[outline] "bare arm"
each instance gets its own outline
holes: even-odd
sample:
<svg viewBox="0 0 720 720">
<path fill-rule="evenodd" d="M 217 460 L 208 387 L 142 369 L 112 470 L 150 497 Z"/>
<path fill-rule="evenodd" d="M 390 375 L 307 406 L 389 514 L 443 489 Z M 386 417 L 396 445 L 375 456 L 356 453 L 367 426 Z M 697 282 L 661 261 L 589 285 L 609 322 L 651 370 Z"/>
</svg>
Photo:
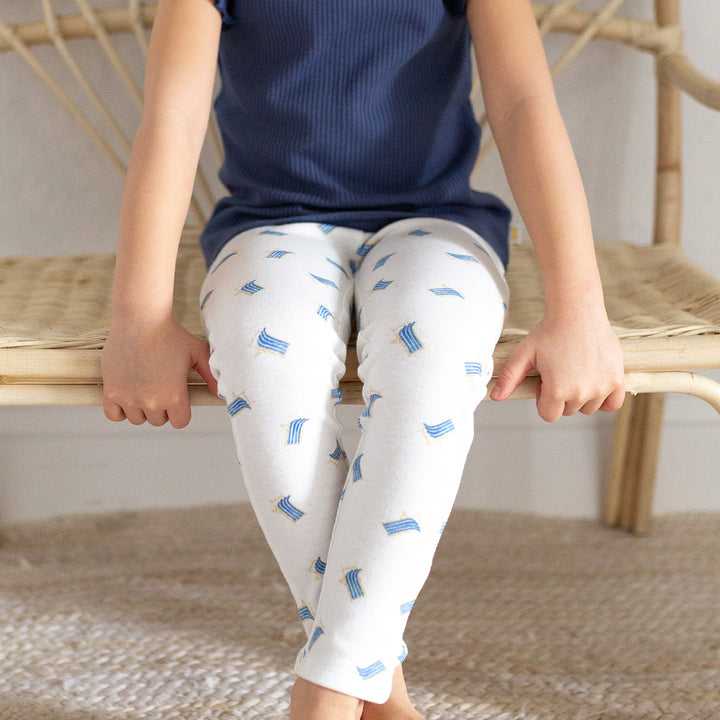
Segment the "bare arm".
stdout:
<svg viewBox="0 0 720 720">
<path fill-rule="evenodd" d="M 187 424 L 190 415 L 186 384 L 188 370 L 195 366 L 214 389 L 207 362 L 207 347 L 172 322 L 172 301 L 175 264 L 179 240 L 190 201 L 195 174 L 210 111 L 221 23 L 220 15 L 210 0 L 160 0 L 152 36 L 146 70 L 144 115 L 133 145 L 122 201 L 110 336 L 103 355 L 105 414 L 112 420 L 128 419 L 136 425 L 147 420 L 158 426 L 168 420 L 178 428 Z"/>
<path fill-rule="evenodd" d="M 538 397 L 538 411 L 545 420 L 554 421 L 563 414 L 617 409 L 625 396 L 621 349 L 607 319 L 594 251 L 591 224 L 582 181 L 557 104 L 542 45 L 529 0 L 468 0 L 467 9 L 488 117 L 514 197 L 537 252 L 543 278 L 546 302 L 544 319 L 515 350 L 499 377 L 493 399 L 507 398 L 529 370 L 537 369 L 542 377 Z"/>
</svg>

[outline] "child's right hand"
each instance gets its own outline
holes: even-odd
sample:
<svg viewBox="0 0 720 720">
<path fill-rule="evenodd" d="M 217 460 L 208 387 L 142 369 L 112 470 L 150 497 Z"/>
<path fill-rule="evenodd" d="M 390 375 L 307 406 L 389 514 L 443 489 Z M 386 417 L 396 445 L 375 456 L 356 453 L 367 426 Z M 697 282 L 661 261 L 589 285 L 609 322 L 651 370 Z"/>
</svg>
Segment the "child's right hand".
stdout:
<svg viewBox="0 0 720 720">
<path fill-rule="evenodd" d="M 189 423 L 191 414 L 187 385 L 188 372 L 192 367 L 202 376 L 212 393 L 217 394 L 217 384 L 209 368 L 209 346 L 173 321 L 154 324 L 114 323 L 102 354 L 102 371 L 104 386 L 104 413 L 108 419 L 119 422 L 125 419 L 138 426 L 147 420 L 151 425 L 160 426 L 169 421 L 174 428 L 183 428 Z"/>
</svg>

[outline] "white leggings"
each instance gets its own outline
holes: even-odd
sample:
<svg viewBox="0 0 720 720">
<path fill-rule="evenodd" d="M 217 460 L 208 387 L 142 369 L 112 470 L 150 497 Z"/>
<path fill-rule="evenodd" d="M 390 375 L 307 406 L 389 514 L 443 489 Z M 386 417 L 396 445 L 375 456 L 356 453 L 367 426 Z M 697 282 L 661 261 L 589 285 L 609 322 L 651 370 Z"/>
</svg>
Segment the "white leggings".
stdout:
<svg viewBox="0 0 720 720">
<path fill-rule="evenodd" d="M 256 516 L 294 597 L 308 640 L 297 656 L 295 672 L 314 683 L 372 702 L 384 703 L 390 694 L 393 671 L 408 653 L 402 636 L 411 608 L 430 570 L 432 558 L 455 499 L 473 433 L 473 413 L 485 393 L 492 369 L 492 352 L 502 328 L 508 292 L 500 263 L 491 248 L 471 230 L 442 219 L 410 219 L 394 223 L 375 234 L 347 228 L 306 223 L 257 228 L 242 233 L 228 243 L 210 268 L 201 293 L 203 319 L 211 347 L 211 367 L 229 411 L 241 469 Z M 341 443 L 341 427 L 334 414 L 350 331 L 353 297 L 359 330 L 357 344 L 365 407 L 358 420 L 362 433 L 356 455 L 348 459 Z"/>
</svg>

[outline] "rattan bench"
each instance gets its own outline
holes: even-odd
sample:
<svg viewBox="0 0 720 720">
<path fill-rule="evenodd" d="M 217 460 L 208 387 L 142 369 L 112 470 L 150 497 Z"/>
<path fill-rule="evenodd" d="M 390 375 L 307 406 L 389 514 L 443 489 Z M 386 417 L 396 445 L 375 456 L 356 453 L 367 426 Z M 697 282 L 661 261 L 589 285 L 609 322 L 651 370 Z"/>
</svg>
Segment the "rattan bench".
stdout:
<svg viewBox="0 0 720 720">
<path fill-rule="evenodd" d="M 557 73 L 594 38 L 612 40 L 655 56 L 658 81 L 658 121 L 655 231 L 652 246 L 602 240 L 597 247 L 609 315 L 622 343 L 629 395 L 623 409 L 617 413 L 611 472 L 604 511 L 604 521 L 643 533 L 648 531 L 665 392 L 689 393 L 705 399 L 720 412 L 720 384 L 692 371 L 720 368 L 720 282 L 688 261 L 680 249 L 681 155 L 680 90 L 713 109 L 720 110 L 720 86 L 694 69 L 683 52 L 678 0 L 655 0 L 655 22 L 618 17 L 623 0 L 609 0 L 598 12 L 583 11 L 581 0 L 563 0 L 553 4 L 533 4 L 542 35 L 551 31 L 576 34 L 577 38 L 553 68 Z M 0 405 L 101 405 L 100 353 L 107 334 L 114 258 L 111 254 L 59 257 L 13 257 L 0 260 Z M 96 10 L 88 0 L 76 0 L 77 13 L 58 17 L 50 0 L 33 0 L 38 6 L 38 21 L 10 27 L 0 19 L 0 54 L 11 50 L 24 59 L 122 173 L 133 130 L 123 130 L 76 62 L 71 52 L 74 38 L 95 38 L 136 103 L 142 104 L 141 91 L 114 44 L 116 34 L 134 34 L 144 54 L 156 4 L 132 1 Z M 508 276 L 512 296 L 505 330 L 495 352 L 495 370 L 499 370 L 515 345 L 542 316 L 543 300 L 540 277 L 530 244 L 513 246 Z M 179 252 L 176 287 L 176 319 L 194 333 L 201 335 L 197 295 L 205 271 L 195 238 L 214 200 L 210 182 L 201 168 L 191 209 L 194 226 L 188 227 Z M 58 82 L 32 51 L 33 46 L 52 44 L 94 109 L 90 115 Z M 362 402 L 356 355 L 351 347 L 342 384 L 344 402 Z M 191 401 L 195 405 L 219 403 L 197 376 L 189 377 Z M 535 398 L 535 381 L 530 377 L 512 397 Z M 211 122 L 210 141 L 221 155 L 217 130 Z M 489 141 L 481 151 L 481 159 L 490 151 Z"/>
</svg>

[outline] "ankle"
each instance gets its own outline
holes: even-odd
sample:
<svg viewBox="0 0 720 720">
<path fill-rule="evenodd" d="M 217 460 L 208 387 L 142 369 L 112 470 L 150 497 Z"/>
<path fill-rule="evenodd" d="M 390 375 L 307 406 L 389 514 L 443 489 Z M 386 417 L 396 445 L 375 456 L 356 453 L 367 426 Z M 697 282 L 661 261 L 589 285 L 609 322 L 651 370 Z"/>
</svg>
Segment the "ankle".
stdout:
<svg viewBox="0 0 720 720">
<path fill-rule="evenodd" d="M 360 720 L 363 709 L 363 701 L 351 696 L 318 685 L 302 678 L 298 678 L 291 692 L 290 720 Z"/>
</svg>

